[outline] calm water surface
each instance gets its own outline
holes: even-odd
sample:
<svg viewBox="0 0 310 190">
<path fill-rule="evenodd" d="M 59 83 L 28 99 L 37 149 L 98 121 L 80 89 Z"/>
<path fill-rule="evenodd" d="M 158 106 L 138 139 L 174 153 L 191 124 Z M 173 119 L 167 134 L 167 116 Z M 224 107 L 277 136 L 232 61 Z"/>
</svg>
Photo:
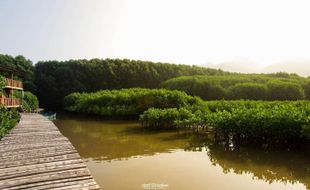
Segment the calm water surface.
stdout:
<svg viewBox="0 0 310 190">
<path fill-rule="evenodd" d="M 95 179 L 104 190 L 132 190 L 155 189 L 153 185 L 157 185 L 157 189 L 174 190 L 211 190 L 215 189 L 226 190 L 262 190 L 266 189 L 283 190 L 289 190 L 310 189 L 310 154 L 306 152 L 273 151 L 269 152 L 256 149 L 242 148 L 230 150 L 214 145 L 204 137 L 170 131 L 160 132 L 145 130 L 135 121 L 108 121 L 85 118 L 78 116 L 60 115 L 55 123 L 63 134 L 71 141 L 87 165 Z"/>
</svg>

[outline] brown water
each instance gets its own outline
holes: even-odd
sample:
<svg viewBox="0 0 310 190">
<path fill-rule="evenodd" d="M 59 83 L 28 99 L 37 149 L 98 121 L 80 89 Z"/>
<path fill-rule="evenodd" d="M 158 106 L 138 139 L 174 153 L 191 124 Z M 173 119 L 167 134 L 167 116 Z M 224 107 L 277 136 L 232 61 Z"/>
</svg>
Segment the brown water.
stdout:
<svg viewBox="0 0 310 190">
<path fill-rule="evenodd" d="M 55 122 L 62 133 L 72 142 L 87 165 L 95 179 L 104 190 L 141 190 L 145 189 L 176 190 L 211 190 L 215 189 L 226 190 L 262 190 L 266 189 L 283 190 L 289 190 L 310 189 L 310 154 L 306 152 L 272 151 L 269 152 L 257 149 L 243 148 L 231 150 L 212 144 L 206 137 L 169 131 L 156 132 L 143 129 L 136 121 L 108 121 L 61 115 Z"/>
</svg>

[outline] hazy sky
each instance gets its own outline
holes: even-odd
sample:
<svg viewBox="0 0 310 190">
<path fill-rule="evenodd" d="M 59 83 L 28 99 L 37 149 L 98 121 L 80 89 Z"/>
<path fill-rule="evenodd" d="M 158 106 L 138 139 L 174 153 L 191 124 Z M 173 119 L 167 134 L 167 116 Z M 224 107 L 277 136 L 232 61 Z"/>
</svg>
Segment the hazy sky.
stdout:
<svg viewBox="0 0 310 190">
<path fill-rule="evenodd" d="M 256 67 L 261 67 L 284 61 L 301 60 L 310 60 L 310 0 L 304 0 L 168 0 L 22 0 L 0 0 L 0 53 L 15 55 L 21 54 L 34 61 L 54 59 L 61 60 L 77 58 L 125 58 L 191 64 L 199 64 L 229 62 L 234 62 L 250 64 Z"/>
</svg>

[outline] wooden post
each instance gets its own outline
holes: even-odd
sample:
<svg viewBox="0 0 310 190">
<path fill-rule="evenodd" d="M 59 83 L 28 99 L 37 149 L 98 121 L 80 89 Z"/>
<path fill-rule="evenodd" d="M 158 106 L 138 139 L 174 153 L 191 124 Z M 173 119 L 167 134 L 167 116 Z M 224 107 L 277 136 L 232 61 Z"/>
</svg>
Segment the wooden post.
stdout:
<svg viewBox="0 0 310 190">
<path fill-rule="evenodd" d="M 24 95 L 24 91 L 22 89 L 22 96 L 20 104 L 22 107 L 23 103 Z"/>
<path fill-rule="evenodd" d="M 13 89 L 10 89 L 10 97 L 13 98 Z M 12 84 L 13 82 L 13 77 L 14 77 L 12 72 L 11 74 Z"/>
</svg>

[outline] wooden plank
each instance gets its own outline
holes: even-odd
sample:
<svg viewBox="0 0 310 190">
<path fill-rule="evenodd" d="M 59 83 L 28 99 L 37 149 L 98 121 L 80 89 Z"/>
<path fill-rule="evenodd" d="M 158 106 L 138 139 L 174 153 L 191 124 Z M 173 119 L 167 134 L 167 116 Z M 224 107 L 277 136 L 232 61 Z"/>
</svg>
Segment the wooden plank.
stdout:
<svg viewBox="0 0 310 190">
<path fill-rule="evenodd" d="M 21 143 L 15 144 L 11 143 L 7 143 L 6 146 L 2 147 L 0 145 L 0 156 L 2 156 L 2 154 L 7 153 L 9 151 L 25 151 L 33 149 L 38 149 L 52 147 L 57 147 L 61 146 L 70 145 L 72 146 L 70 142 L 66 141 L 62 141 L 64 142 L 45 142 L 33 144 L 19 144 Z"/>
<path fill-rule="evenodd" d="M 17 187 L 21 185 L 28 184 L 34 184 L 42 182 L 51 181 L 61 179 L 65 179 L 77 177 L 90 176 L 90 175 L 89 171 L 84 168 L 81 169 L 69 170 L 57 172 L 47 173 L 32 175 L 31 176 L 31 177 L 26 176 L 24 177 L 16 177 L 15 179 L 1 180 L 0 183 L 0 189 L 3 189 L 9 187 Z"/>
<path fill-rule="evenodd" d="M 85 183 L 85 181 L 95 181 L 89 176 L 83 176 L 85 177 L 80 177 L 65 179 L 42 182 L 39 182 L 35 184 L 29 184 L 21 185 L 17 187 L 10 187 L 6 189 L 9 190 L 26 189 L 28 189 L 33 188 L 35 185 L 35 189 L 59 189 L 64 186 L 66 186 L 63 184 L 68 184 L 68 185 L 72 184 L 76 184 Z M 92 189 L 91 187 L 88 189 Z M 98 187 L 97 190 L 99 187 L 98 185 Z"/>
<path fill-rule="evenodd" d="M 81 161 L 81 163 L 66 165 L 54 165 L 43 167 L 34 167 L 36 168 L 29 167 L 28 169 L 24 169 L 22 170 L 18 168 L 18 169 L 16 168 L 0 173 L 0 180 L 10 179 L 20 177 L 28 176 L 38 174 L 56 172 L 68 170 L 85 168 L 86 167 Z"/>
<path fill-rule="evenodd" d="M 42 158 L 56 156 L 68 154 L 77 153 L 74 149 L 73 151 L 71 148 L 66 150 L 65 149 L 60 151 L 59 150 L 49 151 L 40 152 L 36 151 L 37 152 L 31 151 L 35 153 L 21 154 L 17 154 L 4 157 L 0 157 L 0 162 L 4 162 L 13 161 L 21 160 L 35 158 Z"/>
<path fill-rule="evenodd" d="M 0 142 L 0 189 L 6 189 L 10 190 L 17 189 L 71 189 L 87 190 L 92 189 L 99 189 L 98 185 L 92 177 L 89 171 L 77 152 L 68 139 L 61 134 L 56 126 L 50 121 L 44 117 L 38 114 L 21 114 L 21 120 Z"/>
<path fill-rule="evenodd" d="M 23 171 L 34 170 L 42 168 L 46 168 L 55 167 L 55 168 L 59 167 L 72 165 L 79 164 L 83 164 L 82 160 L 78 159 L 74 160 L 59 161 L 50 163 L 46 163 L 31 165 L 19 166 L 8 168 L 0 169 L 0 173 L 2 174 L 4 173 L 8 173 L 13 171 L 18 172 Z"/>
<path fill-rule="evenodd" d="M 25 165 L 31 165 L 45 163 L 60 161 L 71 160 L 79 159 L 80 158 L 78 154 L 76 153 L 72 154 L 69 154 L 57 156 L 42 158 L 33 158 L 21 161 L 9 161 L 4 164 L 0 166 L 0 169 L 4 168 L 8 168 L 13 167 Z"/>
<path fill-rule="evenodd" d="M 38 154 L 38 155 L 46 153 L 47 154 L 51 152 L 59 152 L 71 150 L 71 151 L 76 152 L 76 150 L 74 149 L 72 149 L 72 145 L 70 144 L 64 144 L 61 146 L 52 146 L 37 148 L 33 149 L 21 150 L 20 151 L 4 152 L 0 153 L 0 158 L 5 158 L 17 156 L 21 156 L 34 155 L 34 156 Z"/>
</svg>

